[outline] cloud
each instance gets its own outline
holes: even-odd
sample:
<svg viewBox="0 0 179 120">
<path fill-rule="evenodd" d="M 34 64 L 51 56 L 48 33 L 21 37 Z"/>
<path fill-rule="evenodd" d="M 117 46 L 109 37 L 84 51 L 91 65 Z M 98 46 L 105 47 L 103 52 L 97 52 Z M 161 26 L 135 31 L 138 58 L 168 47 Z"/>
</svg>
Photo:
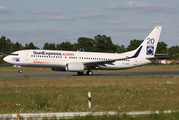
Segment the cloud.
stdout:
<svg viewBox="0 0 179 120">
<path fill-rule="evenodd" d="M 5 7 L 0 6 L 0 13 L 10 13 L 11 11 Z"/>
<path fill-rule="evenodd" d="M 35 18 L 16 18 L 14 19 L 10 19 L 9 22 L 34 22 L 38 20 Z"/>
<path fill-rule="evenodd" d="M 32 12 L 34 14 L 57 14 L 62 13 L 58 10 L 53 10 L 51 11 L 44 11 Z"/>
<path fill-rule="evenodd" d="M 124 27 L 114 28 L 114 30 L 125 31 L 140 31 L 151 30 L 152 28 L 153 27 L 145 26 L 132 26 L 128 27 Z"/>
<path fill-rule="evenodd" d="M 0 19 L 0 23 L 16 23 L 21 22 L 19 23 L 28 22 L 34 22 L 39 21 L 35 18 L 13 18 L 15 19 L 3 20 L 5 19 Z"/>
<path fill-rule="evenodd" d="M 93 13 L 89 14 L 79 14 L 75 15 L 75 17 L 80 18 L 97 18 L 108 17 L 110 16 L 105 14 L 99 13 Z"/>
<path fill-rule="evenodd" d="M 57 16 L 55 17 L 42 17 L 41 19 L 45 20 L 49 20 L 62 21 L 71 21 L 75 19 L 71 17 Z"/>
<path fill-rule="evenodd" d="M 151 29 L 151 27 L 145 26 L 132 26 L 127 29 L 132 30 L 147 30 Z"/>
<path fill-rule="evenodd" d="M 109 21 L 106 23 L 111 24 L 116 24 L 120 23 L 116 20 L 112 20 L 114 21 Z"/>
<path fill-rule="evenodd" d="M 147 3 L 137 2 L 124 2 L 126 3 L 121 3 L 109 5 L 103 6 L 105 9 L 118 10 L 129 10 L 137 12 L 148 13 L 158 12 L 165 13 L 179 13 L 179 10 L 177 6 L 163 5 L 159 5 Z"/>
</svg>

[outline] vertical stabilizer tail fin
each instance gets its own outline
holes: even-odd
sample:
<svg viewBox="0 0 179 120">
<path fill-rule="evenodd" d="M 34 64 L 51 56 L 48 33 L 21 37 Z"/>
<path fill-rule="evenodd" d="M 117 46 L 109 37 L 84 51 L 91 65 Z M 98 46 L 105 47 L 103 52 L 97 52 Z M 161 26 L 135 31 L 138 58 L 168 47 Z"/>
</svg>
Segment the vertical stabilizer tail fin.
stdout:
<svg viewBox="0 0 179 120">
<path fill-rule="evenodd" d="M 140 54 L 139 52 L 137 57 L 143 57 L 147 58 L 150 57 L 154 57 L 157 46 L 159 39 L 162 28 L 161 26 L 156 26 L 153 30 L 142 43 L 136 50 L 137 51 L 139 51 L 140 48 Z"/>
</svg>

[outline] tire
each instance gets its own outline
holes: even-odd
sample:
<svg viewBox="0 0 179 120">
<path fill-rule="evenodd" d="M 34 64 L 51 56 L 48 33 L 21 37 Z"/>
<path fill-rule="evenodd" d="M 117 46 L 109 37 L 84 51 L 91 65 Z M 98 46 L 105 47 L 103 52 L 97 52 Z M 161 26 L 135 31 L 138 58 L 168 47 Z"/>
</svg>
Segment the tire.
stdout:
<svg viewBox="0 0 179 120">
<path fill-rule="evenodd" d="M 20 75 L 23 71 L 21 70 L 19 70 Z"/>
<path fill-rule="evenodd" d="M 78 75 L 83 75 L 83 71 L 81 72 L 77 72 Z"/>
<path fill-rule="evenodd" d="M 90 71 L 89 70 L 88 75 L 92 76 L 90 75 L 93 75 L 93 73 L 94 72 Z"/>
</svg>

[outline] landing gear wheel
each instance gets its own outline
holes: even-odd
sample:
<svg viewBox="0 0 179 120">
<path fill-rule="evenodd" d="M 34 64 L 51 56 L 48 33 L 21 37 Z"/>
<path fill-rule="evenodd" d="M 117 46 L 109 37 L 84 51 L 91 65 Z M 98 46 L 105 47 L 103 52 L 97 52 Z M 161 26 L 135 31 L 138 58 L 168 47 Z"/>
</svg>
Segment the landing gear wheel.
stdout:
<svg viewBox="0 0 179 120">
<path fill-rule="evenodd" d="M 21 70 L 19 70 L 20 75 L 23 71 Z"/>
<path fill-rule="evenodd" d="M 89 74 L 90 76 L 94 74 L 93 73 L 92 71 L 89 71 Z"/>
<path fill-rule="evenodd" d="M 83 75 L 83 71 L 81 72 L 77 72 L 78 75 Z"/>
<path fill-rule="evenodd" d="M 93 76 L 93 72 L 91 71 L 87 71 L 86 74 L 91 76 L 92 74 Z"/>
</svg>

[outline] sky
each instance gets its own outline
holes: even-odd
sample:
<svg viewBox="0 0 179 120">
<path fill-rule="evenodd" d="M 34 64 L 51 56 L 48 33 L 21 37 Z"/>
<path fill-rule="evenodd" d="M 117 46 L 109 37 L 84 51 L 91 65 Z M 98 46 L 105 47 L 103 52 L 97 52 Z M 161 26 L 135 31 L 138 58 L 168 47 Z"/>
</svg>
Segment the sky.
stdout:
<svg viewBox="0 0 179 120">
<path fill-rule="evenodd" d="M 130 40 L 136 39 L 141 40 L 145 39 L 155 26 L 162 26 L 162 32 L 159 41 L 165 42 L 169 47 L 179 45 L 179 0 L 138 0 L 132 1 L 120 0 L 27 0 L 29 1 L 21 0 L 0 0 L 0 36 L 5 36 L 10 39 L 13 43 L 20 42 L 23 46 L 27 43 L 33 42 L 36 47 L 42 48 L 46 42 L 51 43 L 59 44 L 67 41 L 73 43 L 77 43 L 78 37 L 83 37 L 94 38 L 97 34 L 103 35 L 110 36 L 114 44 L 121 45 L 125 45 L 126 48 L 130 44 Z"/>
</svg>

